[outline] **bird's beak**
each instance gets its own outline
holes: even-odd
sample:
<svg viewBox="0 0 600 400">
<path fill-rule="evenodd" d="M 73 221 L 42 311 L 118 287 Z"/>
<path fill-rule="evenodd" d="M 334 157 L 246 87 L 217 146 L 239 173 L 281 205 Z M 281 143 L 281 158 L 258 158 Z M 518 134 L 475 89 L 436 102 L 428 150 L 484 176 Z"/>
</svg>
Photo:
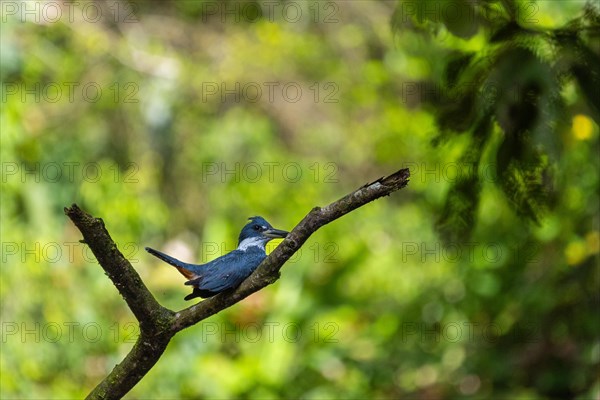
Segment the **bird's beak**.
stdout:
<svg viewBox="0 0 600 400">
<path fill-rule="evenodd" d="M 266 237 L 271 239 L 280 238 L 284 238 L 290 233 L 286 231 L 273 228 L 270 228 L 261 233 Z"/>
</svg>

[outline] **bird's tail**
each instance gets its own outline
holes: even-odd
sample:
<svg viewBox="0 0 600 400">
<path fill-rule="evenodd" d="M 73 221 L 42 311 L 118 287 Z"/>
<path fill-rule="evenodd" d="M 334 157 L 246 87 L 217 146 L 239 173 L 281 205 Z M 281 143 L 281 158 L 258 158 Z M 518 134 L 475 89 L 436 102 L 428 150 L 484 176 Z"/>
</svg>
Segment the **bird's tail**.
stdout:
<svg viewBox="0 0 600 400">
<path fill-rule="evenodd" d="M 151 254 L 165 262 L 177 268 L 180 273 L 188 279 L 193 279 L 197 277 L 195 273 L 186 267 L 188 264 L 174 258 L 166 254 L 151 248 L 145 247 L 146 251 Z"/>
</svg>

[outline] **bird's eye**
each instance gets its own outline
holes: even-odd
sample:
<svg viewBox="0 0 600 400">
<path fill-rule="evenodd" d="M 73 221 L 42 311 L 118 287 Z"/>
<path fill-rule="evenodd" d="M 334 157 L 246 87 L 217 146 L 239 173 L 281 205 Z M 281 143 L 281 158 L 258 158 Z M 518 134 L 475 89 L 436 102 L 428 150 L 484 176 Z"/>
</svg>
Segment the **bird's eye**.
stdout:
<svg viewBox="0 0 600 400">
<path fill-rule="evenodd" d="M 259 231 L 261 229 L 259 225 L 254 225 L 253 228 L 255 231 Z"/>
</svg>

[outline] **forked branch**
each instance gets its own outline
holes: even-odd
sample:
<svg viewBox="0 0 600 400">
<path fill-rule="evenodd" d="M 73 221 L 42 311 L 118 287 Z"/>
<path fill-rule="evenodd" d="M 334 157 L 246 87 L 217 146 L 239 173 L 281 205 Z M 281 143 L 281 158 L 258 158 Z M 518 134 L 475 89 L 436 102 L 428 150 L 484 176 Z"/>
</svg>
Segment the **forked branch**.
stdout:
<svg viewBox="0 0 600 400">
<path fill-rule="evenodd" d="M 156 363 L 166 348 L 170 340 L 176 333 L 205 319 L 238 302 L 253 293 L 276 281 L 279 277 L 279 272 L 283 265 L 306 241 L 313 233 L 323 226 L 364 205 L 381 197 L 386 196 L 406 186 L 409 180 L 410 174 L 408 169 L 402 169 L 388 176 L 367 184 L 338 200 L 324 207 L 315 207 L 303 218 L 287 237 L 237 289 L 224 292 L 178 312 L 167 309 L 158 303 L 129 262 L 121 253 L 107 231 L 102 220 L 91 216 L 74 204 L 69 208 L 65 208 L 65 213 L 83 233 L 84 241 L 91 249 L 98 261 L 129 306 L 140 325 L 140 335 L 131 351 L 86 398 L 91 399 L 119 399 L 131 390 Z"/>
</svg>

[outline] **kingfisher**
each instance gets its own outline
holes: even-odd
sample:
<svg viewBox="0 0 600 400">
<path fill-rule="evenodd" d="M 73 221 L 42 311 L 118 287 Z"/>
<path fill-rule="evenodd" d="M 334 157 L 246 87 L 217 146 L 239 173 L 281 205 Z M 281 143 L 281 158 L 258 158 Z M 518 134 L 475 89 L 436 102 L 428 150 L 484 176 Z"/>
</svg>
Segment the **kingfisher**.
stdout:
<svg viewBox="0 0 600 400">
<path fill-rule="evenodd" d="M 190 300 L 197 297 L 208 298 L 226 290 L 239 286 L 260 264 L 266 257 L 265 245 L 273 239 L 286 237 L 289 232 L 273 228 L 265 219 L 259 216 L 249 217 L 249 221 L 242 229 L 239 236 L 238 247 L 234 250 L 214 260 L 204 264 L 188 264 L 147 246 L 145 250 L 163 261 L 175 267 L 188 281 L 184 283 L 193 287 L 193 292 L 183 299 Z"/>
</svg>

